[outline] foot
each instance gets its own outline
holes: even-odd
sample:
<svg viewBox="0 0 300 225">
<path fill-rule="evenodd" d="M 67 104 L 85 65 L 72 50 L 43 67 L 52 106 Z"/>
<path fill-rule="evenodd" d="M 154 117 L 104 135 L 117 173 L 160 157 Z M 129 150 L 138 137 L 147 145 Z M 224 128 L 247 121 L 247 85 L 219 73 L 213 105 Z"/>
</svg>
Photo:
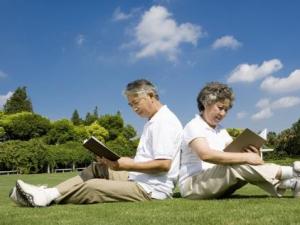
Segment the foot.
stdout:
<svg viewBox="0 0 300 225">
<path fill-rule="evenodd" d="M 293 164 L 293 168 L 295 176 L 300 177 L 300 161 L 295 161 Z"/>
<path fill-rule="evenodd" d="M 21 206 L 29 206 L 26 199 L 24 198 L 23 197 L 18 191 L 16 187 L 13 187 L 10 192 L 9 195 L 10 199 L 16 203 L 17 204 Z"/>
<path fill-rule="evenodd" d="M 293 188 L 291 189 L 294 197 L 296 198 L 300 198 L 300 178 L 295 178 L 296 180 L 295 179 L 295 184 Z"/>
<path fill-rule="evenodd" d="M 28 206 L 35 207 L 43 207 L 48 206 L 51 202 L 50 198 L 49 198 L 47 193 L 45 187 L 41 187 L 32 185 L 26 183 L 21 180 L 17 180 L 16 184 L 16 188 L 17 190 L 23 198 L 24 199 L 25 199 Z"/>
</svg>

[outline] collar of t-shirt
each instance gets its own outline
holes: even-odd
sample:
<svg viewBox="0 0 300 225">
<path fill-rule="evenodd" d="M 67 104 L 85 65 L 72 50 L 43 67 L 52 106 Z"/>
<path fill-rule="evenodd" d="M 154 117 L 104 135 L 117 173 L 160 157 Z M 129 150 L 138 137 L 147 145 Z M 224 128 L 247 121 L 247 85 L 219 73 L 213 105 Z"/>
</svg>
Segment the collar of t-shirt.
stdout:
<svg viewBox="0 0 300 225">
<path fill-rule="evenodd" d="M 210 126 L 208 124 L 201 116 L 202 115 L 196 114 L 195 116 L 199 121 L 205 129 L 210 130 L 217 133 L 221 130 L 221 129 L 223 127 L 218 124 L 215 128 L 213 128 Z"/>
<path fill-rule="evenodd" d="M 164 114 L 164 112 L 168 109 L 167 105 L 163 105 L 152 117 L 147 123 L 148 124 L 152 123 L 159 119 L 160 116 Z"/>
</svg>

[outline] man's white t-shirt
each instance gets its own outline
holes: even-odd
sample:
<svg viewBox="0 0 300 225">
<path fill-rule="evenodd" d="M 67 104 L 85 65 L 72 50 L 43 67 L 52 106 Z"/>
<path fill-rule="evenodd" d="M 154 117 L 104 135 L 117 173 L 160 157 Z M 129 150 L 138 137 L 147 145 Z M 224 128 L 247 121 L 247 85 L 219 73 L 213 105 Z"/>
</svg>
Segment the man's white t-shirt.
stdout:
<svg viewBox="0 0 300 225">
<path fill-rule="evenodd" d="M 179 170 L 179 165 L 180 149 L 182 137 L 182 125 L 174 113 L 170 111 L 165 104 L 145 125 L 143 130 L 134 160 L 137 162 L 144 162 L 159 159 L 168 159 L 172 160 L 171 168 L 168 172 L 152 173 L 129 172 L 129 180 L 132 180 L 136 182 L 148 193 L 150 193 L 152 198 L 157 199 L 164 199 L 172 196 L 172 193 L 178 178 Z"/>
<path fill-rule="evenodd" d="M 179 177 L 179 184 L 180 186 L 184 183 L 185 179 L 198 173 L 203 170 L 210 168 L 216 164 L 207 163 L 201 160 L 197 153 L 192 150 L 189 146 L 190 142 L 196 138 L 205 138 L 210 148 L 219 151 L 223 151 L 226 146 L 232 141 L 232 137 L 228 133 L 226 129 L 219 125 L 214 128 L 210 127 L 202 118 L 198 113 L 185 127 L 183 131 L 183 137 L 181 149 L 181 161 Z"/>
</svg>

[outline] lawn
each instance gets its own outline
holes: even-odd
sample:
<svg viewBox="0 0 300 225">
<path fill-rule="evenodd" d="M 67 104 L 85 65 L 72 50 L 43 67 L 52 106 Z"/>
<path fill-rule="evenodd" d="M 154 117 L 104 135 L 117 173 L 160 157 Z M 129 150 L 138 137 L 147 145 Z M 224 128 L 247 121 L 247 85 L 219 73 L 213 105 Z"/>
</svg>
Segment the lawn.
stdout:
<svg viewBox="0 0 300 225">
<path fill-rule="evenodd" d="M 8 197 L 8 192 L 18 178 L 34 184 L 44 184 L 53 185 L 67 178 L 75 175 L 75 173 L 58 173 L 56 174 L 18 175 L 4 175 L 0 176 L 0 224 L 6 224 L 15 225 L 19 224 L 42 225 L 68 224 L 72 225 L 95 224 L 111 225 L 144 224 L 162 225 L 174 224 L 183 225 L 198 224 L 213 225 L 222 224 L 231 225 L 240 224 L 263 225 L 270 224 L 275 225 L 300 224 L 300 199 L 291 198 L 291 192 L 287 193 L 286 196 L 280 199 L 268 197 L 264 192 L 252 185 L 248 185 L 238 191 L 231 199 L 193 201 L 180 198 L 175 198 L 171 200 L 134 203 L 115 203 L 84 205 L 56 205 L 46 208 L 28 208 L 16 206 Z"/>
</svg>

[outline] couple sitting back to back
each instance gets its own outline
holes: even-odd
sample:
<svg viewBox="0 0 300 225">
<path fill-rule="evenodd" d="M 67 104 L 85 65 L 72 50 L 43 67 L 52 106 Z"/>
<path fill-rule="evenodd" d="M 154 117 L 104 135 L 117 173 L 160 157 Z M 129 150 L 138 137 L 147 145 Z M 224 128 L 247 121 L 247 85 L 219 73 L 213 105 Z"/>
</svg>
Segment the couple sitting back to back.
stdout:
<svg viewBox="0 0 300 225">
<path fill-rule="evenodd" d="M 235 153 L 223 152 L 223 150 L 232 140 L 227 131 L 219 124 L 233 105 L 234 95 L 231 88 L 224 84 L 216 82 L 208 83 L 200 92 L 197 98 L 199 113 L 182 130 L 182 125 L 174 113 L 165 105 L 160 102 L 157 90 L 150 81 L 142 79 L 128 83 L 124 93 L 130 106 L 137 115 L 143 118 L 147 118 L 134 159 L 122 156 L 117 162 L 99 158 L 78 175 L 63 182 L 51 188 L 29 184 L 21 180 L 17 180 L 9 195 L 11 199 L 19 205 L 33 207 L 45 207 L 54 203 L 59 204 L 71 203 L 76 204 L 85 204 L 128 201 L 148 201 L 154 199 L 164 199 L 171 198 L 179 176 L 179 188 L 182 197 L 190 199 L 208 199 L 224 197 L 229 195 L 246 184 L 250 183 L 258 186 L 273 196 L 281 197 L 286 189 L 292 189 L 294 197 L 300 197 L 300 162 L 294 162 L 293 166 L 281 166 L 274 164 L 265 164 L 259 156 L 259 150 L 253 146 L 249 146 L 241 153 Z"/>
</svg>

